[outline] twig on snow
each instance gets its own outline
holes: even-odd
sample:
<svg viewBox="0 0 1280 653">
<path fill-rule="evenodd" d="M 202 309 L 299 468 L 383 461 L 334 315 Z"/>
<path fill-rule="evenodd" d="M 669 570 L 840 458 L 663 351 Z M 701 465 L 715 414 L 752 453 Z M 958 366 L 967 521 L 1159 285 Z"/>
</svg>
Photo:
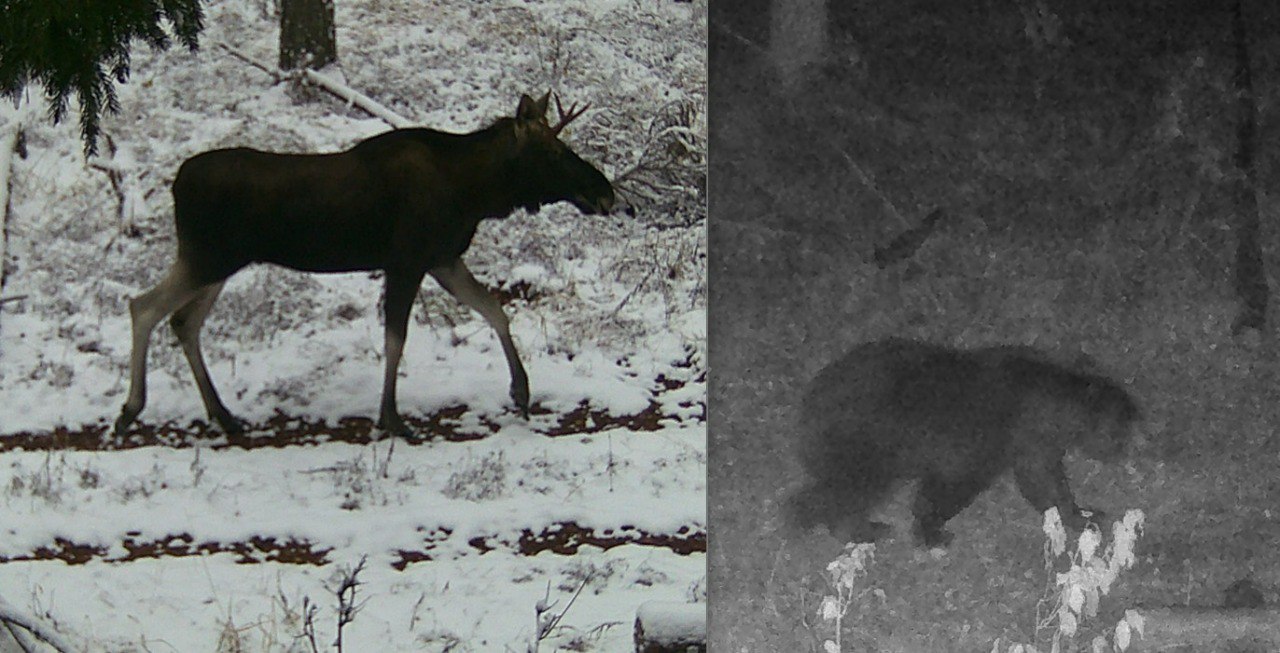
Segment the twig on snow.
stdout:
<svg viewBox="0 0 1280 653">
<path fill-rule="evenodd" d="M 215 45 L 227 52 L 233 57 L 249 65 L 262 71 L 271 77 L 274 83 L 278 83 L 285 80 L 287 76 L 282 73 L 279 69 L 266 66 L 253 59 L 243 52 L 228 44 L 221 42 L 215 42 Z"/>
<path fill-rule="evenodd" d="M 607 315 L 611 319 L 616 317 L 625 306 L 632 298 L 649 280 L 653 273 L 654 269 L 652 267 L 646 271 L 645 275 L 627 294 L 613 310 Z"/>
<path fill-rule="evenodd" d="M 574 594 L 564 608 L 559 614 L 550 614 L 556 602 L 549 601 L 549 581 L 543 599 L 537 602 L 535 606 L 535 617 L 536 633 L 534 641 L 528 647 L 528 653 L 538 653 L 540 643 L 556 628 L 572 606 L 585 587 L 594 576 L 594 570 L 590 570 L 583 578 Z"/>
<path fill-rule="evenodd" d="M 117 201 L 116 212 L 121 231 L 124 231 L 124 222 L 127 202 L 127 198 L 124 186 L 124 176 L 127 171 L 126 167 L 114 159 L 117 149 L 109 134 L 104 134 L 110 158 L 93 157 L 88 160 L 89 166 L 102 172 L 107 176 Z"/>
<path fill-rule="evenodd" d="M 356 615 L 363 606 L 363 602 L 357 604 L 356 599 L 357 588 L 364 583 L 359 582 L 358 577 L 365 567 L 367 556 L 362 556 L 354 568 L 343 566 L 337 570 L 337 580 L 338 584 L 336 588 L 330 588 L 338 600 L 337 621 L 337 632 L 334 645 L 339 653 L 343 653 L 343 628 L 348 624 L 354 621 Z"/>
<path fill-rule="evenodd" d="M 315 625 L 314 620 L 318 610 L 317 606 L 313 603 L 311 603 L 309 597 L 304 596 L 302 605 L 303 615 L 303 632 L 302 636 L 308 641 L 312 653 L 319 653 L 316 640 Z"/>
</svg>

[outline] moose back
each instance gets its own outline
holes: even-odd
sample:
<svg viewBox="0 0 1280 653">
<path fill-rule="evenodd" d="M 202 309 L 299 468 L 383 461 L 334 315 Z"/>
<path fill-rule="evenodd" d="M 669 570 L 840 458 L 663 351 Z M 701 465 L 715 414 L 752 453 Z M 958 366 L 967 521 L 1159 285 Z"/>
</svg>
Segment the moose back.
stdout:
<svg viewBox="0 0 1280 653">
<path fill-rule="evenodd" d="M 146 355 L 153 328 L 167 316 L 186 355 L 209 417 L 230 434 L 244 429 L 221 401 L 208 374 L 199 345 L 200 328 L 227 278 L 252 262 L 267 262 L 309 272 L 383 271 L 385 275 L 385 371 L 378 427 L 400 435 L 409 432 L 396 407 L 396 380 L 411 307 L 422 278 L 428 274 L 459 301 L 480 313 L 500 339 L 511 376 L 510 397 L 526 416 L 530 399 L 527 376 L 509 332 L 508 321 L 498 301 L 473 277 L 461 259 L 482 219 L 505 217 L 517 208 L 531 209 L 566 200 L 586 214 L 607 214 L 614 203 L 614 190 L 604 175 L 558 139 L 561 130 L 587 108 L 564 110 L 557 97 L 558 123 L 546 121 L 549 93 L 538 100 L 522 95 L 514 117 L 497 119 L 491 126 L 469 134 L 453 134 L 424 128 L 398 129 L 368 139 L 341 153 L 311 155 L 270 153 L 244 148 L 216 150 L 196 155 L 182 164 L 172 186 L 178 249 L 175 262 L 161 283 L 131 301 L 132 337 L 129 393 L 114 430 L 121 435 L 144 408 L 146 396 Z"/>
</svg>

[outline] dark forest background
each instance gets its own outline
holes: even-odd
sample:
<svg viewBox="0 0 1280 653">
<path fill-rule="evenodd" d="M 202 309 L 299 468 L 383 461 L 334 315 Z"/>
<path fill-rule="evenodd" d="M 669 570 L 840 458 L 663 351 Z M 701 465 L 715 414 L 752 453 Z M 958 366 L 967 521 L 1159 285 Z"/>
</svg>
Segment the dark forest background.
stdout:
<svg viewBox="0 0 1280 653">
<path fill-rule="evenodd" d="M 951 2 L 947 0 L 830 2 L 828 55 L 797 78 L 780 79 L 770 57 L 770 2 L 713 2 L 711 20 L 711 357 L 712 361 L 711 494 L 713 641 L 731 651 L 816 650 L 824 633 L 815 613 L 824 590 L 823 569 L 839 542 L 783 529 L 778 508 L 798 482 L 798 467 L 788 456 L 800 393 L 820 368 L 854 344 L 894 334 L 963 347 L 1012 343 L 1090 355 L 1138 397 L 1146 414 L 1145 443 L 1126 466 L 1073 460 L 1069 472 L 1083 504 L 1146 511 L 1148 529 L 1138 545 L 1139 562 L 1104 601 L 1104 624 L 1125 608 L 1158 605 L 1219 605 L 1229 583 L 1250 577 L 1274 603 L 1280 583 L 1275 504 L 1280 495 L 1275 346 L 1271 326 L 1235 333 L 1239 123 L 1230 1 Z M 882 543 L 862 597 L 845 624 L 848 650 L 990 650 L 994 638 L 1035 641 L 1036 602 L 1045 590 L 1040 520 L 1006 481 L 951 523 L 957 540 L 943 560 L 924 559 L 907 537 Z M 1257 109 L 1254 138 L 1260 245 L 1266 278 L 1276 268 L 1275 209 L 1280 39 L 1280 7 L 1265 1 L 1243 5 Z M 939 208 L 942 216 L 915 248 L 881 268 L 874 254 Z M 1053 39 L 1029 29 L 1058 21 Z"/>
</svg>

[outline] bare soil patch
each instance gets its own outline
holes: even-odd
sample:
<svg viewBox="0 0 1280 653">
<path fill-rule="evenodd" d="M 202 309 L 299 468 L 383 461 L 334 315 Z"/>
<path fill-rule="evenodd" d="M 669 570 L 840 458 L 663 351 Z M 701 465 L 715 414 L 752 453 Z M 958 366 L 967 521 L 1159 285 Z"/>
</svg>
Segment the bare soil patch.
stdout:
<svg viewBox="0 0 1280 653">
<path fill-rule="evenodd" d="M 243 434 L 228 435 L 202 420 L 193 420 L 185 425 L 136 423 L 124 437 L 113 436 L 107 423 L 58 428 L 44 432 L 20 432 L 0 437 L 0 452 L 16 450 L 35 451 L 110 451 L 152 446 L 187 448 L 198 445 L 214 449 L 233 447 L 248 449 L 305 445 L 332 442 L 367 444 L 385 437 L 370 418 L 343 416 L 334 423 L 325 420 L 312 421 L 281 413 L 261 424 L 251 424 Z M 656 392 L 648 407 L 636 413 L 615 415 L 604 409 L 593 409 L 585 402 L 558 417 L 557 424 L 540 432 L 553 437 L 594 433 L 615 428 L 643 431 L 658 431 L 662 420 L 684 421 L 686 417 L 664 413 Z M 404 419 L 416 432 L 404 441 L 412 445 L 438 440 L 461 442 L 482 439 L 496 432 L 500 426 L 482 417 L 480 426 L 463 424 L 461 419 L 470 409 L 465 403 L 440 409 L 426 416 L 403 415 Z M 684 387 L 685 382 L 660 376 L 654 383 L 665 392 Z M 706 404 L 698 402 L 695 422 L 702 423 L 706 418 Z M 551 415 L 553 411 L 534 405 L 529 412 L 535 416 Z M 684 401 L 684 408 L 695 407 Z"/>
<path fill-rule="evenodd" d="M 203 421 L 194 420 L 185 426 L 169 423 L 157 425 L 138 424 L 124 437 L 116 438 L 105 423 L 72 428 L 62 427 L 46 432 L 23 432 L 0 437 L 0 451 L 109 451 L 161 446 L 180 449 L 201 446 L 213 449 L 304 446 L 330 442 L 366 444 L 386 437 L 368 417 L 343 417 L 332 423 L 279 414 L 263 424 L 250 425 L 245 434 L 229 435 Z M 130 532 L 116 547 L 59 538 L 26 554 L 0 557 L 0 563 L 39 560 L 59 560 L 74 566 L 92 561 L 125 562 L 148 558 L 181 557 L 230 553 L 242 564 L 272 563 L 328 565 L 330 549 L 305 540 L 257 536 L 237 542 L 197 541 L 188 533 L 174 533 L 158 539 L 141 539 L 141 532 Z M 607 549 L 626 544 L 665 548 L 681 555 L 707 552 L 706 529 L 685 524 L 674 533 L 651 533 L 629 525 L 597 531 L 573 522 L 553 523 L 538 531 L 523 529 L 516 539 L 482 535 L 468 540 L 468 546 L 480 554 L 502 548 L 530 556 L 546 551 L 573 556 L 583 544 Z M 660 430 L 662 420 L 685 421 L 690 417 L 665 413 L 657 399 L 663 393 L 682 389 L 686 382 L 661 376 L 655 382 L 654 398 L 645 409 L 633 414 L 614 414 L 584 403 L 559 416 L 555 424 L 541 432 L 552 437 L 589 434 L 617 428 L 644 432 Z M 402 440 L 411 447 L 440 439 L 457 442 L 482 439 L 498 431 L 498 423 L 485 419 L 464 425 L 462 418 L 471 408 L 463 404 L 447 407 L 425 416 L 404 416 L 417 435 Z M 398 550 L 392 566 L 401 571 L 414 563 L 442 558 L 442 546 L 453 535 L 448 529 L 424 530 L 424 543 L 419 550 Z M 698 408 L 692 419 L 699 424 L 707 419 L 704 400 L 695 406 L 683 401 L 682 408 Z M 550 415 L 552 411 L 536 406 L 530 412 L 536 416 Z"/>
<path fill-rule="evenodd" d="M 328 555 L 332 550 L 304 540 L 256 536 L 244 541 L 225 542 L 209 541 L 197 542 L 189 533 L 179 533 L 152 540 L 139 539 L 141 533 L 133 532 L 120 542 L 125 554 L 113 553 L 111 547 L 56 538 L 52 545 L 39 547 L 28 554 L 0 557 L 0 564 L 11 562 L 60 560 L 70 565 L 84 564 L 94 560 L 119 563 L 151 558 L 181 557 L 229 553 L 235 555 L 237 564 L 254 564 L 271 562 L 322 566 L 330 562 Z M 529 557 L 547 550 L 562 555 L 574 555 L 582 545 L 591 545 L 607 549 L 626 544 L 634 544 L 668 549 L 680 555 L 706 552 L 706 531 L 701 527 L 683 526 L 674 534 L 651 533 L 626 524 L 618 529 L 604 529 L 598 532 L 573 522 L 561 522 L 536 532 L 525 528 L 514 542 L 495 536 L 477 536 L 468 540 L 468 545 L 481 555 L 504 547 Z M 422 549 L 397 551 L 397 559 L 391 566 L 402 571 L 413 563 L 430 561 L 444 557 L 438 551 L 453 534 L 447 529 L 435 529 L 426 534 Z"/>
</svg>

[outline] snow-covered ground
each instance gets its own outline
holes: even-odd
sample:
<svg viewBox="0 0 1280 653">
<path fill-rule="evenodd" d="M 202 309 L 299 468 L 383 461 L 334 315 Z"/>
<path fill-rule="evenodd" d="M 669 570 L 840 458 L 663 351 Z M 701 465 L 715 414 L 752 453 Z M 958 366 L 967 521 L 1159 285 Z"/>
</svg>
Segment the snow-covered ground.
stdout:
<svg viewBox="0 0 1280 653">
<path fill-rule="evenodd" d="M 535 414 L 524 421 L 511 406 L 502 351 L 486 324 L 427 281 L 422 288 L 401 367 L 400 410 L 430 438 L 432 417 L 465 437 L 370 442 L 365 420 L 376 415 L 381 384 L 381 282 L 369 274 L 310 276 L 271 267 L 252 267 L 231 279 L 205 327 L 204 344 L 212 375 L 230 409 L 255 427 L 254 443 L 286 445 L 236 448 L 191 422 L 205 417 L 187 365 L 166 326 L 152 340 L 148 404 L 134 433 L 178 432 L 172 447 L 105 436 L 127 392 L 128 299 L 158 282 L 174 251 L 169 183 L 181 160 L 204 150 L 240 144 L 281 151 L 335 151 L 389 127 L 319 92 L 308 100 L 217 46 L 222 42 L 266 64 L 275 61 L 276 27 L 262 0 L 209 3 L 200 52 L 134 50 L 133 77 L 119 88 L 122 112 L 105 120 L 100 155 L 118 175 L 85 164 L 75 122 L 48 125 L 35 88 L 28 109 L 0 108 L 0 131 L 27 109 L 26 158 L 14 159 L 1 298 L 27 295 L 0 307 L 0 598 L 89 651 L 306 651 L 335 649 L 341 577 L 359 565 L 355 618 L 341 629 L 345 651 L 524 651 L 537 640 L 536 606 L 548 605 L 543 619 L 565 612 L 539 650 L 628 650 L 637 606 L 649 600 L 705 600 L 705 209 L 705 4 L 616 0 L 476 3 L 434 0 L 337 2 L 340 70 L 327 71 L 417 124 L 469 132 L 513 111 L 520 94 L 552 90 L 593 107 L 566 131 L 567 143 L 615 180 L 637 215 L 583 216 L 566 204 L 483 224 L 465 260 L 482 282 L 518 295 L 505 306 L 529 373 Z M 323 425 L 343 423 L 346 434 L 330 441 Z"/>
</svg>

